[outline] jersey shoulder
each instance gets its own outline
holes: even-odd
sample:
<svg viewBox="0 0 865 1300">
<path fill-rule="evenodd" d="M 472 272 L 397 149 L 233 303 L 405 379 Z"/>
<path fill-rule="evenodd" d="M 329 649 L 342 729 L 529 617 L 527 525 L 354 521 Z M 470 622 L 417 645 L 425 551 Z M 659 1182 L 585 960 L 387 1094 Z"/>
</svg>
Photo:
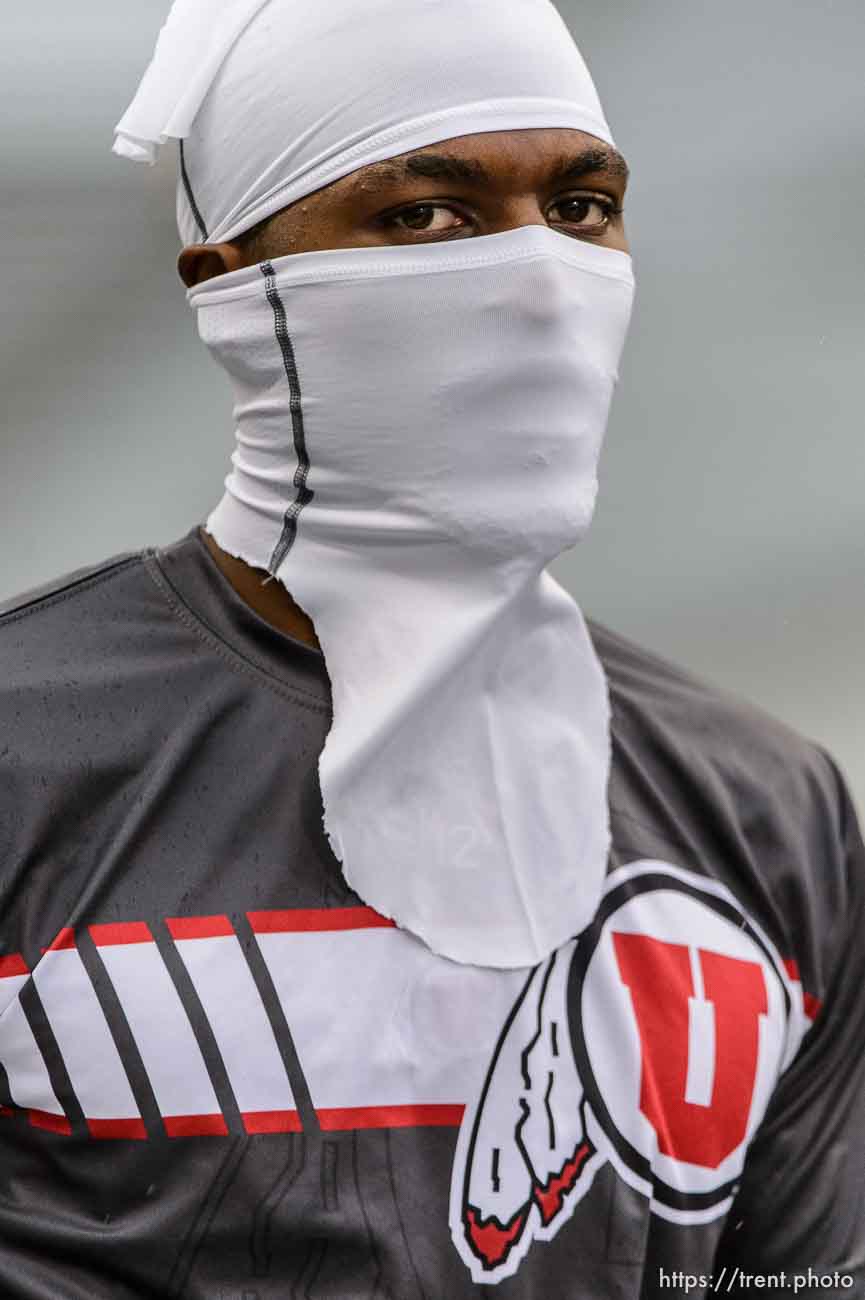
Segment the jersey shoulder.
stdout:
<svg viewBox="0 0 865 1300">
<path fill-rule="evenodd" d="M 671 861 L 722 881 L 766 928 L 782 952 L 800 956 L 815 996 L 821 996 L 846 917 L 865 904 L 865 867 L 856 814 L 842 775 L 826 750 L 760 708 L 608 630 L 593 624 L 590 630 L 610 686 L 613 746 L 610 799 L 614 843 L 623 861 L 638 857 Z M 822 949 L 826 969 L 819 969 L 815 954 Z"/>
<path fill-rule="evenodd" d="M 47 684 L 74 683 L 98 664 L 107 668 L 124 646 L 129 647 L 131 624 L 139 624 L 145 605 L 155 606 L 144 564 L 149 551 L 119 553 L 99 563 L 76 570 L 0 602 L 0 704 L 14 695 L 18 688 L 43 683 Z"/>
<path fill-rule="evenodd" d="M 841 888 L 844 824 L 854 814 L 844 779 L 830 755 L 818 744 L 759 707 L 603 627 L 591 625 L 591 633 L 609 683 L 612 714 L 613 761 L 610 791 L 611 810 L 628 824 L 663 826 L 665 834 L 707 862 L 744 853 L 751 875 L 770 873 L 781 885 L 793 865 L 802 879 L 822 875 L 821 891 L 828 887 L 831 876 Z"/>
<path fill-rule="evenodd" d="M 642 732 L 655 747 L 678 748 L 708 761 L 736 756 L 737 761 L 760 769 L 764 777 L 774 764 L 824 769 L 828 759 L 820 746 L 751 701 L 705 680 L 697 674 L 599 624 L 590 623 L 591 636 L 608 678 L 615 726 L 625 733 Z"/>
<path fill-rule="evenodd" d="M 84 596 L 92 587 L 111 578 L 120 572 L 142 562 L 144 552 L 130 551 L 113 556 L 93 565 L 82 567 L 54 578 L 45 583 L 7 598 L 0 600 L 0 631 L 24 619 L 71 599 Z"/>
</svg>

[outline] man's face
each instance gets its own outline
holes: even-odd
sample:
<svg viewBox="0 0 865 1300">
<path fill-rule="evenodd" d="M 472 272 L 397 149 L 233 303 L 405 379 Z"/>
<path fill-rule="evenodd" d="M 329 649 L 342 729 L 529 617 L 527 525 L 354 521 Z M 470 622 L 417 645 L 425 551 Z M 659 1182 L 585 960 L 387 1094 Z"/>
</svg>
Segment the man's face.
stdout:
<svg viewBox="0 0 865 1300">
<path fill-rule="evenodd" d="M 178 268 L 188 286 L 240 267 L 294 253 L 332 249 L 449 241 L 505 231 L 528 225 L 546 225 L 576 239 L 627 251 L 622 209 L 627 180 L 627 165 L 614 149 L 586 133 L 564 128 L 488 132 L 443 141 L 360 169 L 291 205 L 231 244 L 194 246 L 182 252 Z"/>
</svg>

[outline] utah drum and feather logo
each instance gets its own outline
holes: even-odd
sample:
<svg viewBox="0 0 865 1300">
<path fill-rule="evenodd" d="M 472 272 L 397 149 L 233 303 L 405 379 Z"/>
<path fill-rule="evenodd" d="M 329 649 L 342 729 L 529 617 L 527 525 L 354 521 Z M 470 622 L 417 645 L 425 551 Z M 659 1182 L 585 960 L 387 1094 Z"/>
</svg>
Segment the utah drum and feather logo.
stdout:
<svg viewBox="0 0 865 1300">
<path fill-rule="evenodd" d="M 534 1244 L 558 1234 L 606 1161 L 630 1185 L 648 1196 L 654 1213 L 681 1224 L 707 1222 L 730 1207 L 750 1140 L 763 1115 L 776 1082 L 792 1060 L 816 1010 L 803 992 L 794 961 L 781 959 L 769 940 L 722 885 L 661 862 L 641 861 L 612 873 L 593 925 L 529 973 L 502 1028 L 479 1094 L 464 1116 L 453 1170 L 450 1221 L 455 1246 L 478 1283 L 494 1284 L 514 1274 Z"/>
</svg>

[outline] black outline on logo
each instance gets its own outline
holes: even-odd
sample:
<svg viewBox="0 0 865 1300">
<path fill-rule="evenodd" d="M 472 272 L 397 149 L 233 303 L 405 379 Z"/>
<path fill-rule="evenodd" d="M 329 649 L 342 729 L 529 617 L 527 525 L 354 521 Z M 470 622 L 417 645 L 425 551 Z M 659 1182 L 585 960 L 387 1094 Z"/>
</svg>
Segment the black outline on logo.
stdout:
<svg viewBox="0 0 865 1300">
<path fill-rule="evenodd" d="M 632 1146 L 616 1127 L 604 1102 L 592 1069 L 584 1036 L 582 1010 L 583 989 L 586 973 L 610 918 L 626 903 L 644 893 L 673 889 L 704 904 L 748 935 L 764 955 L 769 966 L 775 973 L 784 998 L 787 1017 L 791 1015 L 791 1001 L 788 989 L 775 957 L 743 911 L 731 901 L 659 870 L 637 875 L 624 881 L 603 898 L 593 922 L 580 936 L 574 952 L 568 977 L 567 1004 L 581 1013 L 570 1017 L 570 1030 L 577 1071 L 594 1118 L 623 1163 L 634 1173 L 652 1186 L 653 1199 L 672 1210 L 695 1211 L 711 1208 L 734 1194 L 738 1186 L 738 1177 L 708 1192 L 685 1193 L 664 1182 L 652 1170 L 650 1161 Z"/>
</svg>

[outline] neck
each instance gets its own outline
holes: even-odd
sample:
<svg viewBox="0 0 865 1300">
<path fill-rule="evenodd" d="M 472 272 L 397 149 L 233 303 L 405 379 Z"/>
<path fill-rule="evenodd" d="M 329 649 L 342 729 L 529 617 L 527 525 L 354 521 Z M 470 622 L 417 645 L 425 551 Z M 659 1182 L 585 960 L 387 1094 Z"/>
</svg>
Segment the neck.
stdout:
<svg viewBox="0 0 865 1300">
<path fill-rule="evenodd" d="M 217 566 L 237 593 L 249 607 L 275 629 L 320 650 L 319 644 L 312 621 L 296 603 L 283 585 L 264 570 L 254 567 L 224 551 L 208 533 L 202 529 L 202 537 Z"/>
</svg>

